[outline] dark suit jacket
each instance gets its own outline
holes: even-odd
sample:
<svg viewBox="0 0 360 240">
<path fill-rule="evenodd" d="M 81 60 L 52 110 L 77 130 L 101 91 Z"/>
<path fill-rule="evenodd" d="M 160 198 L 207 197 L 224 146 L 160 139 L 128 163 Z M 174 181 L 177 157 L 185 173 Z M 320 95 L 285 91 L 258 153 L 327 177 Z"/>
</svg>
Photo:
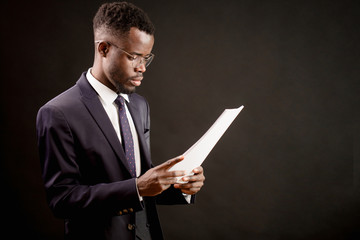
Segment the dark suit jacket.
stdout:
<svg viewBox="0 0 360 240">
<path fill-rule="evenodd" d="M 156 203 L 167 204 L 187 204 L 179 189 L 170 188 L 157 197 L 145 197 L 143 202 L 139 202 L 135 179 L 131 177 L 125 155 L 114 129 L 96 93 L 87 80 L 84 72 L 74 86 L 45 104 L 38 112 L 37 121 L 37 132 L 42 174 L 49 204 L 55 216 L 65 219 L 65 235 L 67 239 L 135 239 L 133 227 L 135 222 L 135 212 L 143 210 L 145 203 L 151 234 L 154 240 L 163 238 L 156 210 Z M 150 152 L 150 130 L 149 107 L 147 101 L 138 94 L 131 94 L 128 106 L 136 127 L 140 145 L 142 174 L 152 167 Z"/>
</svg>

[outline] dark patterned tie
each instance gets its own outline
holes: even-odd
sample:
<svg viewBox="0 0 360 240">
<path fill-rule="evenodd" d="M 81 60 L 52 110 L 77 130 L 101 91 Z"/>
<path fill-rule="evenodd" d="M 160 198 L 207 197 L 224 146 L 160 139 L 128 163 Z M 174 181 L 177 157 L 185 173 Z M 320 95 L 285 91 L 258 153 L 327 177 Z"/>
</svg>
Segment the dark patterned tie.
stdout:
<svg viewBox="0 0 360 240">
<path fill-rule="evenodd" d="M 136 177 L 136 169 L 135 162 L 134 149 L 134 145 L 130 127 L 126 113 L 124 98 L 120 96 L 119 95 L 115 101 L 119 108 L 119 113 L 120 129 L 122 141 L 123 146 L 128 163 L 130 168 L 130 172 L 132 176 L 132 177 Z"/>
</svg>

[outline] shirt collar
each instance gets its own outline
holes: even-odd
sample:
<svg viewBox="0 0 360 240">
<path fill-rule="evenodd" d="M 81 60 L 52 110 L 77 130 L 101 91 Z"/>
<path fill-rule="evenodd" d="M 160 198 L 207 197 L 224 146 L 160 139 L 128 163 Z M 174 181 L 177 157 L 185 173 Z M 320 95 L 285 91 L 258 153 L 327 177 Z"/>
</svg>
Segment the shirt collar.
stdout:
<svg viewBox="0 0 360 240">
<path fill-rule="evenodd" d="M 118 94 L 111 89 L 106 86 L 98 80 L 91 74 L 91 69 L 93 68 L 89 68 L 87 72 L 86 77 L 88 80 L 90 84 L 95 90 L 98 94 L 107 104 L 111 104 L 115 101 L 118 96 Z M 128 94 L 125 94 L 121 93 L 120 95 L 128 102 L 130 102 Z"/>
</svg>

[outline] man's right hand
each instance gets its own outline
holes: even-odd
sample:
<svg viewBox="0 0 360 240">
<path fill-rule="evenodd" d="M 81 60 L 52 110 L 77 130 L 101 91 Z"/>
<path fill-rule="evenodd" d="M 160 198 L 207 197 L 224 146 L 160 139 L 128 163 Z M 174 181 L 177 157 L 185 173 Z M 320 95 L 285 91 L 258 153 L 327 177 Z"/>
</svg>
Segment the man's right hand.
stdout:
<svg viewBox="0 0 360 240">
<path fill-rule="evenodd" d="M 137 179 L 137 185 L 140 196 L 155 196 L 161 193 L 177 182 L 177 177 L 185 176 L 185 171 L 167 171 L 177 163 L 183 160 L 185 158 L 182 156 L 178 156 L 178 157 L 171 159 L 167 161 L 162 164 L 150 169 L 144 174 Z"/>
</svg>

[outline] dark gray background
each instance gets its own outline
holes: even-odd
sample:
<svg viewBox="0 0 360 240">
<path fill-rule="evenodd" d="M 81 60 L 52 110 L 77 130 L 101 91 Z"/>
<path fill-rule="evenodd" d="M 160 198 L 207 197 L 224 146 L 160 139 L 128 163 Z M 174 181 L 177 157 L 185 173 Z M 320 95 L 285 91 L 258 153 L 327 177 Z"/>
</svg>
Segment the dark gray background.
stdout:
<svg viewBox="0 0 360 240">
<path fill-rule="evenodd" d="M 169 239 L 228 239 L 259 240 L 290 239 L 360 239 L 360 138 L 359 25 L 360 1 L 255 1 L 246 0 L 228 1 L 140 1 L 132 1 L 146 11 L 156 26 L 155 59 L 146 73 L 144 81 L 138 92 L 146 97 L 150 103 L 152 112 L 152 148 L 153 162 L 157 164 L 182 153 L 196 141 L 211 125 L 224 109 L 245 105 L 244 109 L 205 161 L 206 183 L 194 206 L 160 206 L 159 210 L 165 236 Z M 53 217 L 46 204 L 42 183 L 35 136 L 35 117 L 40 106 L 53 97 L 73 85 L 83 71 L 93 64 L 92 18 L 102 1 L 23 1 L 2 1 L 1 10 L 1 176 L 2 233 L 9 233 L 12 240 L 21 237 L 40 239 L 61 239 L 63 232 L 62 221 Z"/>
</svg>

